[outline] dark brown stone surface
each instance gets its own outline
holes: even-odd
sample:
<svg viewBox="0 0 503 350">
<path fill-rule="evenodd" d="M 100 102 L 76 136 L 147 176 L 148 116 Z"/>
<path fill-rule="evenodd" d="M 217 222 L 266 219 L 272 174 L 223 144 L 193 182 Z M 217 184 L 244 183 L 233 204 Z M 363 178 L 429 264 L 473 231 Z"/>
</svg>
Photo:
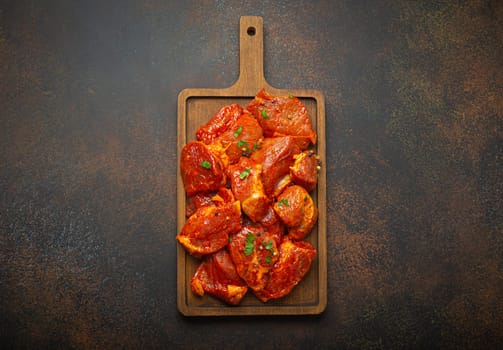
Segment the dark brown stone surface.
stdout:
<svg viewBox="0 0 503 350">
<path fill-rule="evenodd" d="M 501 348 L 503 344 L 503 7 L 502 1 L 419 2 L 399 1 L 278 1 L 266 3 L 235 1 L 53 1 L 1 0 L 0 5 L 0 342 L 6 348 L 246 348 L 263 349 L 314 348 Z M 328 233 L 328 308 L 319 317 L 183 318 L 176 309 L 176 101 L 179 90 L 196 87 L 228 87 L 236 80 L 238 69 L 238 24 L 240 15 L 258 15 L 264 17 L 264 60 L 266 80 L 278 88 L 312 88 L 322 90 L 326 101 Z"/>
</svg>

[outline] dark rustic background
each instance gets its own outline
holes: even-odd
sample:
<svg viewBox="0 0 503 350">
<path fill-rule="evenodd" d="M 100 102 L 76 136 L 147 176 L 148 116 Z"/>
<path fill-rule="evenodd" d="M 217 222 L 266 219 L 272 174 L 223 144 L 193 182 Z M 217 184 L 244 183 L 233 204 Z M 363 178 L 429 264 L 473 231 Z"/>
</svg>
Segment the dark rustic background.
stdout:
<svg viewBox="0 0 503 350">
<path fill-rule="evenodd" d="M 332 348 L 385 349 L 394 348 L 502 348 L 503 336 L 503 2 L 497 0 L 429 2 L 389 1 L 286 1 L 265 2 L 221 1 L 54 1 L 0 0 L 0 343 L 7 348 L 137 349 L 142 348 L 247 348 L 251 349 Z M 265 75 L 270 84 L 279 88 L 312 88 L 321 90 L 326 96 L 328 235 L 328 308 L 318 317 L 183 318 L 176 309 L 176 96 L 182 88 L 231 86 L 238 73 L 238 28 L 240 15 L 258 15 L 264 17 Z"/>
</svg>

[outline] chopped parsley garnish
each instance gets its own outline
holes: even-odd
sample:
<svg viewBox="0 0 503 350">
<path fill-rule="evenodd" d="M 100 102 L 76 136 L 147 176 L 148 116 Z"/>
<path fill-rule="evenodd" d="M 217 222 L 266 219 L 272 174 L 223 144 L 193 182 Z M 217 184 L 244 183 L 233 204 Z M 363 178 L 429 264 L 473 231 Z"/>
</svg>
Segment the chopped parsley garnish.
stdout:
<svg viewBox="0 0 503 350">
<path fill-rule="evenodd" d="M 206 169 L 210 169 L 211 167 L 211 163 L 209 161 L 205 160 L 201 162 L 201 166 Z"/>
<path fill-rule="evenodd" d="M 281 199 L 279 202 L 278 206 L 281 210 L 286 204 L 286 206 L 290 206 L 290 204 L 288 200 L 286 199 Z"/>
<path fill-rule="evenodd" d="M 247 168 L 240 173 L 239 178 L 242 180 L 246 178 L 250 175 L 250 172 L 251 168 L 247 167 L 249 168 Z"/>
<path fill-rule="evenodd" d="M 254 249 L 254 245 L 255 237 L 253 233 L 251 232 L 250 231 L 247 235 L 245 244 L 244 253 L 247 256 L 251 255 Z"/>
<path fill-rule="evenodd" d="M 241 126 L 239 126 L 237 130 L 234 133 L 234 137 L 236 138 L 242 133 L 243 127 Z"/>
<path fill-rule="evenodd" d="M 265 119 L 269 118 L 269 116 L 266 111 L 264 107 L 261 111 L 261 116 Z"/>
<path fill-rule="evenodd" d="M 272 241 L 269 241 L 267 244 L 264 240 L 263 244 L 266 250 L 271 251 L 269 252 L 274 253 L 274 251 L 272 247 L 273 243 Z"/>
<path fill-rule="evenodd" d="M 228 239 L 228 243 L 232 243 L 232 237 L 229 237 Z"/>
<path fill-rule="evenodd" d="M 257 150 L 262 148 L 262 145 L 259 143 L 255 143 L 253 147 L 254 150 Z"/>
<path fill-rule="evenodd" d="M 289 98 L 292 99 L 295 97 L 293 95 L 289 95 Z"/>
<path fill-rule="evenodd" d="M 240 149 L 244 147 L 247 148 L 248 146 L 247 142 L 242 140 L 239 140 L 237 144 L 237 145 Z"/>
<path fill-rule="evenodd" d="M 262 243 L 266 250 L 267 250 L 270 252 L 270 256 L 269 254 L 265 259 L 265 261 L 268 265 L 271 261 L 271 259 L 274 254 L 275 256 L 275 252 L 273 248 L 273 241 L 269 241 L 267 244 L 265 241 Z"/>
<path fill-rule="evenodd" d="M 253 150 L 249 148 L 248 144 L 246 141 L 240 140 L 237 144 L 238 148 L 242 151 L 242 154 L 241 155 L 245 157 L 250 157 L 253 151 Z"/>
</svg>

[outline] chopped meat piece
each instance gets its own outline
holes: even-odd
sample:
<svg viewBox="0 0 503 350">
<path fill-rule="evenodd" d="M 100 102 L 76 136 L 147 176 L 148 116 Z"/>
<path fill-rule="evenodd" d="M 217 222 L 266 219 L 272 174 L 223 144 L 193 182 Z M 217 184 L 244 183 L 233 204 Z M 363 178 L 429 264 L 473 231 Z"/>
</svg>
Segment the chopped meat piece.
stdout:
<svg viewBox="0 0 503 350">
<path fill-rule="evenodd" d="M 309 147 L 310 143 L 310 142 L 309 138 L 302 136 L 290 136 L 297 145 L 301 150 L 305 150 Z"/>
<path fill-rule="evenodd" d="M 247 285 L 238 275 L 234 264 L 226 248 L 224 248 L 213 254 L 204 257 L 201 263 L 198 267 L 190 282 L 192 291 L 199 296 L 203 296 L 205 292 L 210 294 L 232 305 L 238 305 L 246 294 L 248 289 Z"/>
<path fill-rule="evenodd" d="M 214 194 L 212 193 L 203 192 L 199 192 L 187 198 L 186 211 L 185 210 L 186 217 L 189 217 L 195 214 L 196 210 L 204 206 L 214 206 L 215 204 L 212 200 L 212 198 Z"/>
<path fill-rule="evenodd" d="M 211 119 L 204 125 L 199 128 L 196 133 L 197 140 L 201 141 L 207 144 L 211 143 L 212 141 L 226 131 L 243 113 L 243 109 L 240 105 L 236 104 L 230 104 L 232 105 L 225 106 L 215 113 Z"/>
<path fill-rule="evenodd" d="M 285 135 L 304 136 L 308 137 L 313 144 L 316 143 L 316 134 L 311 125 L 310 117 L 305 106 L 298 98 L 291 96 L 274 96 L 261 89 L 247 107 L 247 110 L 253 114 L 260 124 L 266 137 L 285 136 Z"/>
<path fill-rule="evenodd" d="M 263 226 L 265 231 L 266 231 L 274 238 L 275 242 L 279 245 L 282 241 L 284 237 L 285 233 L 285 226 L 279 218 L 273 223 L 265 223 L 263 219 L 261 222 L 262 227 Z M 274 211 L 271 206 L 271 211 L 276 215 Z"/>
<path fill-rule="evenodd" d="M 290 177 L 294 183 L 303 187 L 308 191 L 313 190 L 316 185 L 318 180 L 319 162 L 319 157 L 311 150 L 294 155 L 295 162 L 290 168 Z"/>
<path fill-rule="evenodd" d="M 203 142 L 194 141 L 186 144 L 181 151 L 180 168 L 185 190 L 190 197 L 198 192 L 207 192 L 216 191 L 220 188 L 226 186 L 226 177 L 224 171 L 224 166 L 218 157 L 217 158 Z"/>
<path fill-rule="evenodd" d="M 222 206 L 220 205 L 231 203 L 235 201 L 234 195 L 230 189 L 222 187 L 216 193 L 214 192 L 209 193 L 203 192 L 196 193 L 195 195 L 188 197 L 187 205 L 186 210 L 186 216 L 189 217 L 194 214 L 196 210 L 204 206 Z"/>
<path fill-rule="evenodd" d="M 270 201 L 265 194 L 261 178 L 262 170 L 261 165 L 248 158 L 242 157 L 237 164 L 229 166 L 229 176 L 232 190 L 236 198 L 241 201 L 241 206 L 242 210 L 252 221 L 257 222 L 261 220 L 267 213 Z"/>
<path fill-rule="evenodd" d="M 236 200 L 233 193 L 230 189 L 223 187 L 221 188 L 220 188 L 216 195 L 215 194 L 212 198 L 213 202 L 218 206 L 219 205 L 231 203 L 235 201 Z"/>
<path fill-rule="evenodd" d="M 188 218 L 181 230 L 180 234 L 176 236 L 177 239 L 189 253 L 197 257 L 215 252 L 226 246 L 228 242 L 229 234 L 235 233 L 241 229 L 241 215 L 240 202 L 238 201 L 220 206 L 204 206 L 198 209 L 195 214 Z"/>
<path fill-rule="evenodd" d="M 292 184 L 292 180 L 290 174 L 286 174 L 276 182 L 275 187 L 274 185 L 273 197 L 277 197 L 281 192 L 290 185 Z"/>
<path fill-rule="evenodd" d="M 257 121 L 249 112 L 245 111 L 240 118 L 239 118 L 223 133 L 215 140 L 220 142 L 224 148 L 230 164 L 233 164 L 238 162 L 241 156 L 249 157 L 258 145 L 259 140 L 261 140 L 263 136 L 262 129 Z"/>
<path fill-rule="evenodd" d="M 279 221 L 281 224 L 281 221 L 273 209 L 273 207 L 271 206 L 269 206 L 266 214 L 262 220 L 259 223 L 267 227 L 277 224 Z"/>
<path fill-rule="evenodd" d="M 255 295 L 262 301 L 265 302 L 271 299 L 275 299 L 280 298 L 290 293 L 293 288 L 299 283 L 309 270 L 312 262 L 316 254 L 315 248 L 309 243 L 305 241 L 295 241 L 285 238 L 279 248 L 279 259 L 270 272 L 268 281 L 265 287 L 258 291 L 254 291 Z"/>
<path fill-rule="evenodd" d="M 292 227 L 299 226 L 303 220 L 304 214 L 304 208 L 303 198 L 304 196 L 301 190 L 297 187 L 292 186 L 286 190 L 278 197 L 278 201 L 274 204 L 273 208 L 283 222 L 288 227 Z"/>
<path fill-rule="evenodd" d="M 284 192 L 281 193 L 273 207 L 275 211 L 288 228 L 288 234 L 291 239 L 298 240 L 304 239 L 311 231 L 315 224 L 318 216 L 318 211 L 309 193 L 302 187 L 297 185 L 296 185 L 288 187 Z"/>
<path fill-rule="evenodd" d="M 218 158 L 225 169 L 227 168 L 230 163 L 229 158 L 226 153 L 226 149 L 221 143 L 218 138 L 211 143 L 207 145 L 206 145 L 209 150 L 214 156 Z"/>
<path fill-rule="evenodd" d="M 241 230 L 230 237 L 229 249 L 232 259 L 235 263 L 237 272 L 253 290 L 261 290 L 266 285 L 268 278 L 268 273 L 272 268 L 278 259 L 278 248 L 279 242 L 276 241 L 274 232 L 270 232 L 262 226 L 257 224 L 249 224 L 244 226 Z"/>
<path fill-rule="evenodd" d="M 301 150 L 295 141 L 293 137 L 287 136 L 286 137 L 270 138 L 266 139 L 262 142 L 262 146 L 259 150 L 252 154 L 251 159 L 257 163 L 262 164 L 262 180 L 265 192 L 270 197 L 274 197 L 278 195 L 278 186 L 284 178 L 285 176 L 289 175 L 290 168 L 293 164 L 294 160 L 293 156 L 301 152 Z"/>
</svg>

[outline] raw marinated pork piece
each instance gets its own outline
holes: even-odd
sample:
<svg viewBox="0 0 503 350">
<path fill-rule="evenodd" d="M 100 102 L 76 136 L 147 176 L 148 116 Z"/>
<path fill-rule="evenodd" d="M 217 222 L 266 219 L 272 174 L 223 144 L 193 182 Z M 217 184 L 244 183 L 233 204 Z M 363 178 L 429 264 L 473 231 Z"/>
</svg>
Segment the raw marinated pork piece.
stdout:
<svg viewBox="0 0 503 350">
<path fill-rule="evenodd" d="M 261 225 L 255 224 L 247 224 L 238 232 L 230 236 L 229 250 L 236 267 L 237 272 L 246 282 L 249 287 L 256 291 L 263 289 L 267 283 L 269 277 L 268 273 L 273 267 L 279 257 L 278 252 L 278 248 L 279 242 L 275 241 L 277 236 L 275 232 L 269 232 L 266 228 Z"/>
<path fill-rule="evenodd" d="M 226 248 L 224 248 L 213 254 L 206 256 L 198 267 L 195 274 L 190 281 L 192 291 L 199 296 L 203 296 L 205 292 L 210 294 L 232 305 L 239 304 L 247 292 L 248 288 L 245 282 L 238 275 L 234 264 Z"/>
<path fill-rule="evenodd" d="M 285 136 L 287 135 L 308 137 L 310 141 L 314 144 L 316 143 L 316 133 L 313 131 L 309 115 L 305 106 L 298 98 L 291 96 L 274 96 L 261 89 L 249 104 L 246 109 L 252 113 L 260 124 L 266 137 Z"/>
<path fill-rule="evenodd" d="M 308 272 L 316 254 L 315 248 L 309 243 L 305 241 L 295 241 L 285 238 L 279 248 L 279 259 L 270 272 L 268 281 L 264 288 L 258 291 L 253 292 L 261 301 L 265 302 L 271 299 L 277 299 L 288 295 L 292 290 L 302 279 Z"/>
<path fill-rule="evenodd" d="M 294 155 L 294 164 L 290 168 L 290 178 L 294 183 L 303 187 L 308 191 L 310 191 L 314 189 L 318 181 L 318 172 L 320 168 L 319 161 L 319 157 L 312 150 L 308 150 L 298 154 Z"/>
<path fill-rule="evenodd" d="M 191 254 L 197 257 L 215 252 L 228 245 L 229 234 L 235 233 L 241 229 L 241 216 L 240 201 L 235 202 L 221 206 L 204 206 L 200 208 L 191 216 L 186 221 L 180 233 L 176 238 L 181 245 Z"/>
<path fill-rule="evenodd" d="M 197 141 L 186 143 L 181 152 L 180 163 L 180 169 L 183 182 L 186 193 L 191 196 L 198 192 L 207 192 L 216 191 L 220 188 L 226 186 L 226 177 L 224 171 L 224 166 L 219 158 L 215 156 L 205 144 Z"/>
<path fill-rule="evenodd" d="M 241 201 L 241 209 L 252 221 L 257 222 L 264 218 L 267 213 L 270 206 L 270 201 L 264 192 L 264 188 L 262 182 L 262 166 L 250 159 L 242 156 L 238 164 L 229 166 L 229 175 L 232 191 L 237 199 Z"/>
<path fill-rule="evenodd" d="M 186 217 L 189 217 L 194 214 L 196 210 L 204 206 L 220 206 L 234 202 L 235 198 L 231 190 L 222 186 L 217 192 L 199 192 L 194 195 L 187 198 L 186 213 Z"/>
<path fill-rule="evenodd" d="M 257 163 L 262 164 L 262 180 L 266 195 L 271 198 L 277 196 L 282 190 L 286 186 L 291 182 L 290 177 L 290 167 L 294 162 L 294 155 L 301 152 L 300 148 L 293 137 L 287 136 L 286 137 L 268 138 L 263 141 L 260 149 L 252 154 L 251 159 Z"/>
<path fill-rule="evenodd" d="M 237 163 L 242 156 L 249 157 L 253 151 L 255 151 L 259 146 L 259 142 L 263 137 L 262 129 L 256 119 L 248 112 L 246 110 L 234 123 L 230 125 L 228 129 L 215 139 L 213 143 L 220 143 L 226 154 L 229 164 Z"/>
<path fill-rule="evenodd" d="M 232 105 L 225 106 L 215 113 L 211 119 L 204 125 L 198 128 L 196 135 L 197 140 L 204 142 L 205 144 L 209 144 L 215 139 L 222 134 L 241 116 L 243 112 L 243 108 L 237 104 L 230 104 Z"/>
<path fill-rule="evenodd" d="M 196 133 L 197 140 L 201 141 L 208 145 L 213 152 L 221 157 L 224 164 L 233 164 L 237 162 L 241 156 L 249 156 L 256 148 L 263 135 L 262 128 L 252 114 L 237 104 L 233 104 L 221 108 L 207 123 L 199 128 Z"/>
<path fill-rule="evenodd" d="M 298 240 L 304 239 L 311 231 L 317 221 L 318 211 L 309 193 L 302 187 L 297 185 L 296 185 L 294 185 L 287 188 L 281 193 L 273 207 L 276 213 L 287 227 L 288 229 L 288 235 L 291 239 Z"/>
</svg>

